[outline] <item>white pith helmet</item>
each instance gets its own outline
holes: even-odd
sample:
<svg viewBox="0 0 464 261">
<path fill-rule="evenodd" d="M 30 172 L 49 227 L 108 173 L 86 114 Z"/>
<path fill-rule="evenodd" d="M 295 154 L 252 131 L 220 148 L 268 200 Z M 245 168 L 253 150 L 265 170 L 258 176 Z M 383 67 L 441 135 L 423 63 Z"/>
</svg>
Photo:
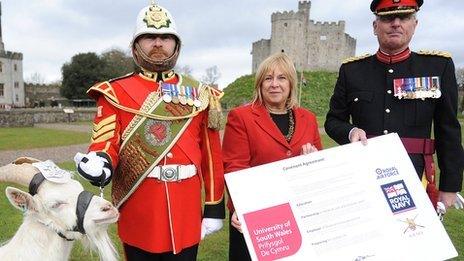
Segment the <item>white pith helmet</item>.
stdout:
<svg viewBox="0 0 464 261">
<path fill-rule="evenodd" d="M 131 43 L 131 49 L 134 45 L 134 41 L 141 35 L 148 34 L 171 34 L 176 36 L 178 41 L 179 46 L 181 43 L 181 38 L 177 31 L 175 22 L 171 14 L 168 10 L 161 6 L 155 3 L 155 1 L 151 1 L 151 4 L 142 9 L 139 13 L 137 17 L 136 23 L 136 27 Z"/>
</svg>

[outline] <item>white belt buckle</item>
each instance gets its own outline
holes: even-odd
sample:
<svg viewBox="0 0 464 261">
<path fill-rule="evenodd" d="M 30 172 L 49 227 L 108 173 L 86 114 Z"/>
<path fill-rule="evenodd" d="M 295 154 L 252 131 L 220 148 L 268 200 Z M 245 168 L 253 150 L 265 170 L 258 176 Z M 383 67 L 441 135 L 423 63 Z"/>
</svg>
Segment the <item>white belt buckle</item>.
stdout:
<svg viewBox="0 0 464 261">
<path fill-rule="evenodd" d="M 184 179 L 187 179 L 196 175 L 196 168 L 194 164 L 188 165 L 183 165 L 172 164 L 168 165 L 163 165 L 157 166 L 148 174 L 147 178 L 155 178 L 161 181 L 170 182 L 175 182 L 175 181 L 179 182 Z"/>
<path fill-rule="evenodd" d="M 160 180 L 165 181 L 171 182 L 175 181 L 179 181 L 179 165 L 175 166 L 159 166 L 160 170 Z"/>
</svg>

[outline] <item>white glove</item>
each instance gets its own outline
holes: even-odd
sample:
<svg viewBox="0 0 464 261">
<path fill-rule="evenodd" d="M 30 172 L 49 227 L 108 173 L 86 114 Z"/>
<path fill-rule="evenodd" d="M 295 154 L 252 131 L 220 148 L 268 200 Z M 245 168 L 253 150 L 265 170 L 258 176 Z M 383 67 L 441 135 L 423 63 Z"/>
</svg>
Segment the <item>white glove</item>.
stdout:
<svg viewBox="0 0 464 261">
<path fill-rule="evenodd" d="M 438 216 L 441 222 L 442 221 L 443 221 L 444 216 L 446 213 L 446 209 L 445 205 L 441 202 L 437 202 L 437 209 L 436 209 Z"/>
<path fill-rule="evenodd" d="M 220 230 L 223 226 L 223 221 L 222 219 L 210 218 L 203 218 L 201 228 L 201 239 L 202 239 L 207 235 L 211 234 Z"/>
<path fill-rule="evenodd" d="M 79 153 L 79 152 L 74 156 L 74 160 L 79 174 L 86 179 L 93 185 L 102 187 L 106 185 L 110 182 L 112 171 L 112 166 L 105 157 L 100 156 L 95 152 L 91 152 L 87 154 Z"/>
<path fill-rule="evenodd" d="M 463 209 L 464 207 L 464 200 L 463 196 L 462 196 L 458 193 L 456 193 L 456 203 L 454 205 L 456 209 Z"/>
</svg>

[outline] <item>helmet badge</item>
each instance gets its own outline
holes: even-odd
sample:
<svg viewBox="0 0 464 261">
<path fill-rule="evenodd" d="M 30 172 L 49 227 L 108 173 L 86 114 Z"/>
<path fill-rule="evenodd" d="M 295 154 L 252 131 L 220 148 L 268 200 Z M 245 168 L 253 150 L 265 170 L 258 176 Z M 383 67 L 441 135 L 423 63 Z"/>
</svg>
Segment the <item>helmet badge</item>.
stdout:
<svg viewBox="0 0 464 261">
<path fill-rule="evenodd" d="M 143 20 L 146 23 L 147 27 L 153 27 L 157 29 L 163 28 L 164 27 L 169 28 L 171 22 L 166 13 L 161 7 L 154 5 L 150 6 L 148 11 L 146 12 L 145 17 Z"/>
</svg>

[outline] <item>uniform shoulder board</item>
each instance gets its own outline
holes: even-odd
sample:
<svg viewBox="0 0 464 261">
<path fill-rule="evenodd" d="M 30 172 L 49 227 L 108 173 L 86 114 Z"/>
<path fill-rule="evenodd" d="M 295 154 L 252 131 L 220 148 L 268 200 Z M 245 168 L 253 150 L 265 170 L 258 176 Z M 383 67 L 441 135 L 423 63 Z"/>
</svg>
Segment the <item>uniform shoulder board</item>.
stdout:
<svg viewBox="0 0 464 261">
<path fill-rule="evenodd" d="M 125 75 L 110 79 L 109 81 L 108 79 L 108 82 L 112 82 L 118 80 L 126 78 L 131 76 L 135 74 L 132 72 L 130 73 L 129 73 Z"/>
<path fill-rule="evenodd" d="M 447 58 L 451 58 L 451 54 L 450 53 L 445 51 L 429 50 L 421 50 L 417 53 L 420 55 L 438 56 L 444 57 Z"/>
<path fill-rule="evenodd" d="M 361 60 L 371 56 L 371 54 L 364 54 L 364 55 L 352 57 L 346 59 L 341 63 L 344 64 L 352 62 Z"/>
<path fill-rule="evenodd" d="M 87 92 L 87 94 L 91 97 L 96 100 L 98 96 L 103 95 L 107 97 L 113 101 L 117 103 L 119 103 L 119 101 L 113 88 L 110 82 L 106 81 L 105 82 L 101 82 L 96 84 L 90 88 Z"/>
</svg>

